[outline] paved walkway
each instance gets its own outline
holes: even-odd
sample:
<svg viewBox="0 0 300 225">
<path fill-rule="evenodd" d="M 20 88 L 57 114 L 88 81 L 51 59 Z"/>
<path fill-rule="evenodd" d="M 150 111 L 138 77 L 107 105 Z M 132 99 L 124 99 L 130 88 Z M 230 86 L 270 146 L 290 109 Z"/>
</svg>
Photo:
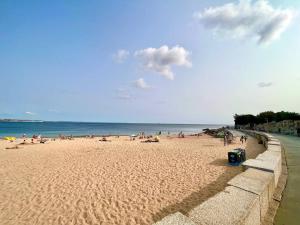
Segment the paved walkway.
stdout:
<svg viewBox="0 0 300 225">
<path fill-rule="evenodd" d="M 229 130 L 233 135 L 235 137 L 240 137 L 244 135 L 245 135 L 245 134 L 239 131 L 235 130 Z"/>
<path fill-rule="evenodd" d="M 278 135 L 273 135 L 280 140 L 285 149 L 287 161 L 288 169 L 288 182 L 283 194 L 283 198 L 280 206 L 277 212 L 275 219 L 275 225 L 300 225 L 300 138 L 298 137 Z"/>
</svg>

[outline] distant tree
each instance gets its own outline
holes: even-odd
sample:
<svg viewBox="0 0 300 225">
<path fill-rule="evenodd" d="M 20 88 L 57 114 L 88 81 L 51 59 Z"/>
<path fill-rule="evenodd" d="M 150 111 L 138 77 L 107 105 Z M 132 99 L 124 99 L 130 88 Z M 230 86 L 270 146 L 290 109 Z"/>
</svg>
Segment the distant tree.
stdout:
<svg viewBox="0 0 300 225">
<path fill-rule="evenodd" d="M 276 115 L 276 120 L 277 122 L 285 120 L 300 120 L 300 114 L 294 112 L 290 112 L 280 111 L 282 112 L 277 112 Z"/>
<path fill-rule="evenodd" d="M 264 111 L 266 112 L 259 113 L 256 117 L 256 122 L 257 124 L 269 122 L 276 121 L 276 113 L 275 113 L 272 111 Z"/>
<path fill-rule="evenodd" d="M 254 125 L 255 124 L 259 124 L 276 121 L 277 122 L 279 122 L 285 120 L 300 120 L 300 114 L 295 112 L 287 112 L 283 111 L 275 113 L 272 111 L 264 111 L 266 112 L 262 112 L 255 116 L 250 114 L 244 114 L 240 115 L 236 114 L 234 116 L 235 125 L 236 127 L 239 125 L 245 125 L 250 124 L 251 129 Z"/>
<path fill-rule="evenodd" d="M 250 124 L 251 129 L 254 125 L 256 120 L 256 117 L 250 114 L 247 114 L 241 115 L 236 114 L 234 115 L 235 125 L 245 125 Z"/>
</svg>

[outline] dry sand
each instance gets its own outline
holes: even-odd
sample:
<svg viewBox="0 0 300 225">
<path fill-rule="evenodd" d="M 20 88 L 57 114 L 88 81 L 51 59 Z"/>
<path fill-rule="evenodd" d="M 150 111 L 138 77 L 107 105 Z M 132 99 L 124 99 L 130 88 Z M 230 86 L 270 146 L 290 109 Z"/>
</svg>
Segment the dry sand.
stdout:
<svg viewBox="0 0 300 225">
<path fill-rule="evenodd" d="M 241 171 L 241 167 L 233 167 L 227 166 L 227 154 L 228 150 L 241 146 L 240 142 L 224 147 L 222 140 L 204 135 L 200 137 L 188 137 L 183 139 L 163 137 L 159 143 L 142 143 L 138 140 L 130 141 L 125 137 L 110 137 L 111 142 L 98 142 L 99 138 L 90 139 L 80 138 L 73 140 L 61 140 L 51 141 L 44 144 L 24 145 L 17 149 L 4 149 L 15 145 L 6 141 L 0 141 L 0 224 L 10 225 L 57 224 L 105 224 L 109 225 L 114 224 L 150 224 L 173 212 L 180 211 L 185 214 L 195 206 L 224 188 L 228 180 Z M 250 138 L 247 144 L 247 156 L 252 158 L 263 151 L 263 147 Z"/>
</svg>

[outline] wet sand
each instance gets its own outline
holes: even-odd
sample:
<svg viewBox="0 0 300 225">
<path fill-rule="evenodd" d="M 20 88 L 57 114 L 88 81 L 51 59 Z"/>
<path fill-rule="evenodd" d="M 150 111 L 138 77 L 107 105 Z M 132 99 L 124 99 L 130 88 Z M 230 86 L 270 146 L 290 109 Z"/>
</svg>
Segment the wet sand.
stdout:
<svg viewBox="0 0 300 225">
<path fill-rule="evenodd" d="M 258 145 L 256 140 L 250 138 L 245 146 L 238 141 L 224 148 L 222 139 L 217 139 L 204 135 L 200 137 L 174 138 L 162 137 L 159 143 L 141 143 L 140 140 L 130 141 L 128 137 L 110 137 L 111 142 L 100 142 L 98 138 L 91 139 L 83 138 L 75 138 L 75 140 L 59 140 L 46 142 L 45 144 L 21 145 L 19 149 L 4 149 L 8 147 L 12 147 L 16 144 L 0 140 L 0 224 L 20 224 L 110 224 L 141 224 L 139 225 L 150 224 L 173 212 L 180 211 L 185 214 L 195 206 L 224 188 L 227 181 L 241 171 L 241 167 L 231 167 L 227 165 L 227 151 L 237 147 L 247 147 L 247 156 L 253 158 L 264 150 L 262 145 Z"/>
</svg>

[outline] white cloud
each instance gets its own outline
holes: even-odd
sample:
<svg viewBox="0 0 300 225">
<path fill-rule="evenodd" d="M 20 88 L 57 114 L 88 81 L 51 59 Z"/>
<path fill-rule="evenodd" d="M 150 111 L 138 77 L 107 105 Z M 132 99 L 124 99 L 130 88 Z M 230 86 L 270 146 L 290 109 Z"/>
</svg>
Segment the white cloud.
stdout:
<svg viewBox="0 0 300 225">
<path fill-rule="evenodd" d="M 237 3 L 229 3 L 222 6 L 208 8 L 201 12 L 195 13 L 195 18 L 206 27 L 212 29 L 217 33 L 234 38 L 251 38 L 257 40 L 258 43 L 268 43 L 280 37 L 281 33 L 286 29 L 292 20 L 295 14 L 293 10 L 289 9 L 273 8 L 267 0 L 259 0 L 252 2 L 252 0 L 241 0 Z"/>
<path fill-rule="evenodd" d="M 135 56 L 141 59 L 145 68 L 156 72 L 171 80 L 175 79 L 174 78 L 174 74 L 171 69 L 172 65 L 189 67 L 193 64 L 189 61 L 188 57 L 190 54 L 187 50 L 182 47 L 178 46 L 175 46 L 171 48 L 165 45 L 158 48 L 148 48 L 140 50 L 135 52 Z"/>
<path fill-rule="evenodd" d="M 122 63 L 127 59 L 130 54 L 130 52 L 126 50 L 122 49 L 118 50 L 114 55 L 113 53 L 113 59 L 118 63 Z"/>
<path fill-rule="evenodd" d="M 37 114 L 29 111 L 28 111 L 26 112 L 25 113 L 25 114 L 33 116 L 34 115 L 35 115 Z"/>
<path fill-rule="evenodd" d="M 135 87 L 143 89 L 147 89 L 151 88 L 145 81 L 143 78 L 141 78 L 137 79 L 137 80 L 133 82 Z"/>
<path fill-rule="evenodd" d="M 274 84 L 271 82 L 260 82 L 259 84 L 258 82 L 258 87 L 263 88 L 272 86 Z"/>
</svg>

